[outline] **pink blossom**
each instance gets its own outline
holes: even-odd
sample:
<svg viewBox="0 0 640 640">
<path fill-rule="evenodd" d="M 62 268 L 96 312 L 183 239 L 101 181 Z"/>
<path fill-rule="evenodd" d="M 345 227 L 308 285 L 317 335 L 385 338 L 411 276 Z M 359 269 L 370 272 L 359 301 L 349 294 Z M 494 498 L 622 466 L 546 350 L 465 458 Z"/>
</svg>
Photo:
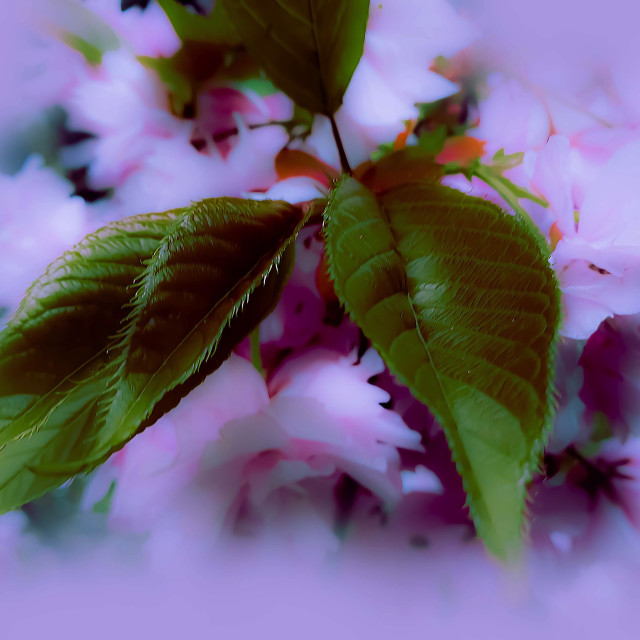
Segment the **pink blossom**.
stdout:
<svg viewBox="0 0 640 640">
<path fill-rule="evenodd" d="M 415 118 L 419 114 L 415 103 L 436 101 L 457 92 L 458 86 L 428 69 L 437 56 L 451 56 L 470 44 L 476 35 L 475 29 L 444 0 L 389 0 L 382 2 L 372 0 L 363 55 L 344 97 L 343 105 L 335 116 L 350 162 L 357 164 L 367 159 L 379 144 L 391 140 L 404 129 L 403 120 Z M 339 167 L 336 148 L 330 146 L 331 132 L 327 118 L 317 118 L 310 141 L 324 161 Z"/>
<path fill-rule="evenodd" d="M 3 136 L 16 126 L 31 122 L 42 115 L 43 111 L 65 100 L 72 89 L 78 76 L 85 69 L 86 64 L 81 54 L 73 50 L 59 39 L 47 18 L 52 12 L 53 0 L 49 5 L 41 0 L 25 0 L 19 3 L 4 3 L 0 32 L 0 85 L 3 89 L 0 105 L 0 117 L 3 123 Z"/>
<path fill-rule="evenodd" d="M 155 74 L 141 65 L 132 54 L 122 49 L 105 54 L 98 70 L 90 69 L 79 82 L 68 104 L 70 128 L 88 132 L 98 137 L 84 144 L 91 152 L 92 161 L 89 168 L 89 176 L 94 188 L 105 188 L 121 184 L 151 152 L 158 141 L 171 139 L 181 133 L 188 139 L 189 124 L 181 122 L 168 112 L 168 100 L 166 91 Z"/>
<path fill-rule="evenodd" d="M 278 508 L 287 496 L 307 496 L 321 512 L 333 503 L 333 488 L 340 474 L 347 474 L 391 506 L 400 499 L 403 484 L 397 447 L 420 450 L 420 435 L 407 427 L 398 415 L 379 406 L 389 398 L 387 393 L 366 381 L 383 370 L 381 358 L 371 350 L 358 362 L 353 354 L 347 357 L 325 350 L 315 350 L 287 362 L 270 380 L 271 400 L 263 380 L 248 362 L 235 355 L 190 396 L 189 403 L 184 403 L 132 442 L 112 459 L 106 480 L 99 481 L 103 492 L 111 477 L 117 479 L 111 518 L 113 525 L 136 531 L 152 530 L 154 536 L 185 535 L 185 527 L 220 529 L 226 521 L 232 527 L 238 526 L 251 513 L 260 518 Z M 182 534 L 171 524 L 177 507 L 182 511 Z M 237 401 L 240 389 L 244 399 Z"/>
<path fill-rule="evenodd" d="M 0 175 L 0 305 L 6 305 L 11 311 L 15 310 L 27 287 L 44 272 L 48 264 L 92 230 L 88 220 L 84 201 L 80 197 L 72 196 L 73 186 L 49 168 L 45 167 L 41 157 L 31 156 L 16 176 Z"/>
<path fill-rule="evenodd" d="M 477 128 L 470 130 L 469 134 L 486 141 L 486 154 L 490 159 L 499 149 L 504 149 L 505 155 L 542 147 L 547 141 L 550 130 L 550 121 L 544 103 L 515 79 L 496 74 L 488 78 L 488 96 L 479 102 L 479 124 Z"/>
<path fill-rule="evenodd" d="M 293 117 L 293 104 L 291 100 L 281 93 L 260 97 L 253 91 L 249 90 L 241 91 L 233 87 L 219 86 L 212 86 L 200 92 L 198 99 L 198 115 L 195 133 L 201 132 L 205 143 L 215 140 L 222 134 L 231 133 L 237 129 L 237 115 L 241 114 L 243 124 L 248 127 L 252 125 L 261 125 L 269 122 L 287 121 Z M 230 135 L 215 144 L 224 157 L 233 147 L 234 136 Z"/>
<path fill-rule="evenodd" d="M 316 198 L 328 196 L 328 189 L 321 183 L 311 177 L 301 176 L 296 176 L 279 181 L 274 184 L 267 190 L 263 193 L 250 193 L 244 194 L 248 197 L 259 200 L 267 199 L 278 200 L 282 200 L 295 204 L 309 201 Z"/>
<path fill-rule="evenodd" d="M 549 198 L 563 236 L 553 253 L 553 261 L 564 295 L 564 318 L 562 332 L 569 337 L 585 338 L 592 334 L 603 319 L 614 314 L 626 315 L 640 312 L 640 230 L 636 213 L 640 205 L 636 186 L 640 173 L 640 142 L 633 142 L 619 149 L 597 173 L 586 190 L 579 211 L 577 224 L 572 222 L 575 203 L 567 170 L 570 164 L 567 160 L 569 152 L 568 144 L 561 139 L 551 139 L 548 153 L 542 153 L 533 179 L 540 193 Z M 550 160 L 551 167 L 545 170 L 543 164 Z"/>
<path fill-rule="evenodd" d="M 109 522 L 115 529 L 137 532 L 145 532 L 162 529 L 173 516 L 176 503 L 191 496 L 205 446 L 218 438 L 221 427 L 228 421 L 254 414 L 268 404 L 268 394 L 263 380 L 248 361 L 233 355 L 227 362 L 189 395 L 189 400 L 180 404 L 170 413 L 134 439 L 97 471 L 85 498 L 87 506 L 99 500 L 107 491 L 111 482 L 116 482 Z"/>
<path fill-rule="evenodd" d="M 214 151 L 210 154 L 198 151 L 191 144 L 188 130 L 168 140 L 155 140 L 150 151 L 115 193 L 114 202 L 123 215 L 187 206 L 190 202 L 209 197 L 238 196 L 251 189 L 265 189 L 277 180 L 273 160 L 278 151 L 286 144 L 287 134 L 281 127 L 268 127 L 250 131 L 238 120 L 239 132 L 235 146 L 224 159 Z"/>
<path fill-rule="evenodd" d="M 122 12 L 119 0 L 84 0 L 84 4 L 96 15 L 106 22 L 117 34 L 121 38 L 121 42 L 139 56 L 162 57 L 171 57 L 179 50 L 181 43 L 164 11 L 157 3 L 151 1 L 145 10 L 135 6 Z"/>
<path fill-rule="evenodd" d="M 216 455 L 218 464 L 236 457 L 236 447 L 257 446 L 259 450 L 281 449 L 274 460 L 291 461 L 304 462 L 311 476 L 319 472 L 331 475 L 337 469 L 350 473 L 355 478 L 386 499 L 397 498 L 400 485 L 397 453 L 394 447 L 420 448 L 419 435 L 409 429 L 396 414 L 380 407 L 380 403 L 388 400 L 388 393 L 366 382 L 370 377 L 382 371 L 382 360 L 371 350 L 357 363 L 354 353 L 347 357 L 326 350 L 316 349 L 287 362 L 270 380 L 271 403 L 262 411 L 266 422 L 273 426 L 272 443 L 279 441 L 279 447 L 241 444 L 250 441 L 237 436 L 239 430 L 252 429 L 253 418 L 243 426 L 238 423 L 227 424 L 222 431 L 221 449 Z"/>
<path fill-rule="evenodd" d="M 286 118 L 291 108 L 289 100 L 263 100 L 252 94 L 245 95 L 234 89 L 212 89 L 201 96 L 202 117 L 198 121 L 180 120 L 169 113 L 166 90 L 155 73 L 145 68 L 123 49 L 105 54 L 99 70 L 90 71 L 75 91 L 69 106 L 71 127 L 94 133 L 98 137 L 76 146 L 67 159 L 69 163 L 81 165 L 89 160 L 89 179 L 94 188 L 115 187 L 113 204 L 121 216 L 188 205 L 192 201 L 210 197 L 239 195 L 244 191 L 269 188 L 276 180 L 273 158 L 287 142 L 286 132 L 280 126 L 268 126 L 250 130 L 244 120 Z M 214 134 L 232 124 L 231 136 L 220 149 L 214 142 Z M 203 145 L 194 144 L 204 136 Z"/>
<path fill-rule="evenodd" d="M 420 449 L 419 434 L 408 429 L 398 415 L 379 406 L 390 396 L 382 390 L 367 383 L 367 379 L 383 370 L 382 362 L 375 352 L 369 351 L 358 364 L 353 355 L 346 357 L 326 350 L 315 350 L 289 361 L 270 380 L 271 401 L 261 412 L 226 424 L 220 431 L 220 439 L 210 446 L 204 460 L 203 474 L 211 488 L 224 489 L 228 496 L 227 503 L 234 527 L 242 526 L 242 520 L 249 517 L 256 523 L 296 496 L 312 498 L 318 490 L 323 498 L 313 505 L 321 511 L 334 501 L 332 488 L 341 474 L 347 474 L 388 505 L 396 504 L 403 492 L 397 447 Z"/>
</svg>

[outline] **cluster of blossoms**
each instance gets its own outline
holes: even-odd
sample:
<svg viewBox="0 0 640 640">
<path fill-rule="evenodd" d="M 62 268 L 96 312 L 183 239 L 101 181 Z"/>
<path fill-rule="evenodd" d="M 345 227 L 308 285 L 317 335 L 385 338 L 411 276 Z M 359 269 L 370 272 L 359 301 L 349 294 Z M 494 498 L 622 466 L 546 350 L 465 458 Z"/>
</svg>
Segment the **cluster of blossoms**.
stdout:
<svg viewBox="0 0 640 640">
<path fill-rule="evenodd" d="M 595 89 L 585 83 L 562 97 L 506 70 L 486 72 L 473 48 L 482 46 L 481 30 L 444 0 L 372 1 L 364 52 L 336 118 L 350 163 L 358 165 L 386 147 L 416 146 L 445 127 L 447 139 L 438 159 L 455 164 L 483 163 L 510 188 L 535 197 L 519 201 L 552 245 L 552 262 L 562 290 L 563 316 L 556 383 L 560 404 L 543 474 L 535 481 L 531 537 L 537 546 L 561 555 L 595 537 L 608 513 L 622 513 L 631 527 L 640 526 L 637 496 L 640 360 L 640 96 L 629 89 L 627 68 L 612 67 L 612 85 Z M 443 435 L 426 408 L 395 381 L 339 305 L 328 278 L 319 225 L 306 227 L 297 239 L 295 267 L 276 309 L 259 328 L 264 376 L 253 367 L 247 341 L 181 405 L 127 445 L 89 479 L 82 503 L 87 512 L 108 498 L 109 529 L 148 536 L 148 550 L 158 559 L 188 543 L 195 552 L 223 536 L 290 536 L 294 547 L 312 539 L 332 550 L 347 527 L 362 531 L 390 523 L 417 547 L 438 536 L 469 540 L 473 531 L 464 508 L 464 496 Z M 56 0 L 18 43 L 27 81 L 14 105 L 9 99 L 1 116 L 19 133 L 41 126 L 54 133 L 51 145 L 31 144 L 23 133 L 20 147 L 34 152 L 18 159 L 7 141 L 0 180 L 0 301 L 5 321 L 16 308 L 24 291 L 49 262 L 92 230 L 128 215 L 185 206 L 192 200 L 223 195 L 305 202 L 327 194 L 331 178 L 339 174 L 340 163 L 327 118 L 318 117 L 298 134 L 293 102 L 280 93 L 214 77 L 196 86 L 193 113 L 176 111 L 170 89 L 147 58 L 168 59 L 180 50 L 181 42 L 165 13 L 154 0 L 122 10 L 117 0 Z M 74 31 L 74 21 L 88 31 L 106 26 L 115 41 L 92 63 L 60 35 Z M 513 202 L 494 184 L 458 175 L 445 177 L 444 184 L 493 200 L 508 210 Z"/>
</svg>

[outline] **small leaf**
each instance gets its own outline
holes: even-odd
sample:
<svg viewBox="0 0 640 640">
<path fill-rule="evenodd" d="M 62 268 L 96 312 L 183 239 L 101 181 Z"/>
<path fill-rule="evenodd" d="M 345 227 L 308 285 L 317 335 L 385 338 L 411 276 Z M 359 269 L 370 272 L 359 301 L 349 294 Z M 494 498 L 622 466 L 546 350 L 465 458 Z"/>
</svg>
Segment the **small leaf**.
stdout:
<svg viewBox="0 0 640 640">
<path fill-rule="evenodd" d="M 193 117 L 196 113 L 190 114 L 190 109 L 196 110 L 196 95 L 209 80 L 227 81 L 242 79 L 250 75 L 255 75 L 257 69 L 242 46 L 238 36 L 227 17 L 221 2 L 216 2 L 214 9 L 209 15 L 205 16 L 194 13 L 175 0 L 158 0 L 182 43 L 182 47 L 170 58 L 158 58 L 139 56 L 138 60 L 145 66 L 156 71 L 170 93 L 172 113 L 180 117 Z"/>
<path fill-rule="evenodd" d="M 524 152 L 518 152 L 510 154 L 504 154 L 504 148 L 500 148 L 494 155 L 491 160 L 491 165 L 498 168 L 503 171 L 512 169 L 522 164 L 524 157 Z"/>
<path fill-rule="evenodd" d="M 446 124 L 440 124 L 432 130 L 423 132 L 418 139 L 418 145 L 426 151 L 431 153 L 434 157 L 443 150 L 446 141 L 448 132 Z"/>
<path fill-rule="evenodd" d="M 444 175 L 442 167 L 437 164 L 433 154 L 419 146 L 409 146 L 389 153 L 383 156 L 377 162 L 367 161 L 358 166 L 354 171 L 354 176 L 372 191 L 380 192 L 401 184 L 425 181 L 439 182 Z"/>
<path fill-rule="evenodd" d="M 340 107 L 345 92 L 362 54 L 369 7 L 368 0 L 242 0 L 219 0 L 223 5 L 230 20 L 239 34 L 245 46 L 275 84 L 300 106 L 316 113 L 331 115 Z"/>
<path fill-rule="evenodd" d="M 217 1 L 212 12 L 205 16 L 192 12 L 176 0 L 156 0 L 167 16 L 178 36 L 184 42 L 200 42 L 236 45 L 240 43 L 239 38 L 227 16 L 222 2 Z"/>
<path fill-rule="evenodd" d="M 109 514 L 111 507 L 117 484 L 116 481 L 112 481 L 105 495 L 93 505 L 92 510 L 94 513 L 105 514 Z"/>
<path fill-rule="evenodd" d="M 182 116 L 186 105 L 193 103 L 196 95 L 203 84 L 218 74 L 223 69 L 226 54 L 225 47 L 219 44 L 196 41 L 187 41 L 172 58 L 158 58 L 141 56 L 137 58 L 144 66 L 157 72 L 172 98 L 172 110 L 177 116 Z"/>
<path fill-rule="evenodd" d="M 59 35 L 63 42 L 73 49 L 77 51 L 83 55 L 87 63 L 93 66 L 97 66 L 102 62 L 103 51 L 98 47 L 76 34 L 62 31 Z"/>
<path fill-rule="evenodd" d="M 474 137 L 461 135 L 452 137 L 447 139 L 442 150 L 436 157 L 437 162 L 441 164 L 456 163 L 461 167 L 467 167 L 481 158 L 484 153 L 485 142 Z"/>
<path fill-rule="evenodd" d="M 54 262 L 28 292 L 19 309 L 0 336 L 0 513 L 12 509 L 54 488 L 74 473 L 89 470 L 166 412 L 226 359 L 236 343 L 245 338 L 275 305 L 290 269 L 291 251 L 282 252 L 294 236 L 303 215 L 300 210 L 285 203 L 221 199 L 205 201 L 188 209 L 128 218 L 99 230 Z M 124 404 L 124 397 L 130 398 L 138 422 L 118 423 L 118 415 L 133 415 Z M 143 386 L 140 396 L 123 393 L 123 384 L 128 384 L 132 393 Z M 281 257 L 282 270 L 270 268 Z M 117 397 L 112 417 L 110 400 Z M 103 432 L 108 419 L 110 433 Z"/>
<path fill-rule="evenodd" d="M 478 161 L 471 163 L 468 167 L 468 171 L 485 182 L 497 191 L 500 196 L 516 211 L 518 210 L 518 205 L 514 206 L 518 199 L 527 199 L 541 206 L 546 207 L 550 206 L 548 202 L 525 189 L 517 185 L 503 175 L 504 167 L 510 168 L 510 160 L 513 156 L 517 156 L 519 154 L 513 154 L 510 156 L 505 156 L 509 161 L 503 165 L 500 161 L 499 164 L 485 165 Z M 514 166 L 517 166 L 517 160 Z"/>
<path fill-rule="evenodd" d="M 279 179 L 284 180 L 291 177 L 304 176 L 310 177 L 327 186 L 334 180 L 339 177 L 339 172 L 334 168 L 315 157 L 302 150 L 284 148 L 277 155 L 275 159 L 275 169 Z"/>
<path fill-rule="evenodd" d="M 327 249 L 337 294 L 393 372 L 433 412 L 445 432 L 465 488 L 476 529 L 490 551 L 501 558 L 513 559 L 519 551 L 527 482 L 538 464 L 553 410 L 552 379 L 555 343 L 560 314 L 558 287 L 548 261 L 548 249 L 539 235 L 534 235 L 519 220 L 490 203 L 432 183 L 414 183 L 393 188 L 376 196 L 352 178 L 345 178 L 331 196 L 326 213 Z"/>
<path fill-rule="evenodd" d="M 47 3 L 39 3 L 37 18 L 45 30 L 58 38 L 83 55 L 89 64 L 99 64 L 104 53 L 118 49 L 121 45 L 120 38 L 108 23 L 83 4 L 67 0 L 52 0 Z"/>
</svg>

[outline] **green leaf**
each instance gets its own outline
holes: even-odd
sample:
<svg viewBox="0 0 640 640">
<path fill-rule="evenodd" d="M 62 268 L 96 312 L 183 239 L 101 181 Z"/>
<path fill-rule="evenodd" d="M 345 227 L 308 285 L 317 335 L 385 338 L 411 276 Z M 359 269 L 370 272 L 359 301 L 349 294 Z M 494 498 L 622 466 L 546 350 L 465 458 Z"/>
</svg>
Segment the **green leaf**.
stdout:
<svg viewBox="0 0 640 640">
<path fill-rule="evenodd" d="M 362 54 L 369 7 L 369 0 L 257 0 L 219 0 L 247 49 L 275 84 L 300 106 L 312 112 L 332 115 L 340 106 L 345 92 Z"/>
<path fill-rule="evenodd" d="M 503 165 L 499 157 L 498 164 L 490 165 L 485 165 L 478 161 L 472 164 L 469 168 L 469 172 L 484 181 L 490 186 L 516 211 L 521 210 L 517 204 L 518 199 L 527 199 L 541 206 L 546 207 L 550 206 L 548 202 L 514 183 L 503 175 L 504 167 L 511 168 L 509 160 L 519 154 L 513 154 L 510 156 L 504 156 L 508 161 Z"/>
<path fill-rule="evenodd" d="M 133 435 L 157 403 L 169 390 L 187 382 L 206 360 L 219 349 L 226 348 L 225 360 L 234 344 L 222 340 L 224 331 L 248 300 L 251 293 L 264 282 L 301 226 L 304 216 L 300 209 L 286 203 L 220 199 L 202 202 L 189 208 L 166 237 L 149 263 L 133 301 L 133 309 L 114 349 L 113 377 L 110 383 L 109 400 L 103 404 L 104 426 L 99 437 L 106 447 L 117 447 Z M 254 309 L 251 329 L 257 324 Z"/>
<path fill-rule="evenodd" d="M 99 500 L 93 504 L 92 511 L 95 513 L 105 514 L 109 514 L 111 507 L 117 484 L 116 481 L 112 481 L 105 495 Z"/>
<path fill-rule="evenodd" d="M 91 416 L 96 410 L 97 399 L 104 390 L 100 378 L 95 376 L 108 361 L 107 347 L 111 338 L 119 329 L 124 313 L 122 309 L 131 299 L 131 286 L 144 270 L 144 261 L 150 257 L 179 212 L 133 217 L 108 226 L 89 236 L 49 266 L 45 274 L 30 287 L 17 312 L 0 336 L 0 511 L 6 511 L 38 496 L 61 483 L 65 478 L 39 478 L 29 470 L 30 466 L 91 456 L 93 428 Z"/>
<path fill-rule="evenodd" d="M 187 107 L 197 108 L 196 97 L 203 86 L 214 78 L 219 81 L 241 80 L 258 72 L 255 64 L 249 57 L 228 18 L 221 2 L 216 2 L 213 11 L 206 16 L 191 12 L 188 8 L 174 0 L 158 0 L 182 42 L 181 48 L 171 58 L 157 58 L 142 56 L 137 58 L 143 65 L 157 72 L 170 94 L 172 112 L 180 117 L 190 112 Z"/>
<path fill-rule="evenodd" d="M 101 65 L 102 57 L 104 52 L 98 47 L 76 34 L 68 32 L 62 32 L 60 35 L 61 38 L 68 46 L 82 54 L 88 64 L 95 66 Z"/>
<path fill-rule="evenodd" d="M 447 136 L 447 125 L 441 124 L 431 131 L 426 131 L 419 136 L 418 145 L 427 152 L 431 153 L 434 157 L 440 153 L 444 147 Z"/>
<path fill-rule="evenodd" d="M 114 30 L 101 18 L 83 4 L 67 0 L 58 0 L 50 3 L 43 3 L 38 8 L 39 12 L 37 18 L 45 26 L 46 31 L 54 35 L 73 49 L 81 53 L 89 64 L 96 65 L 100 63 L 104 53 L 118 49 L 121 45 L 120 39 Z"/>
<path fill-rule="evenodd" d="M 524 152 L 520 152 L 509 154 L 504 154 L 504 148 L 500 148 L 494 155 L 491 161 L 491 165 L 498 168 L 502 171 L 512 169 L 522 164 L 524 157 Z"/>
<path fill-rule="evenodd" d="M 186 41 L 178 52 L 170 58 L 158 58 L 141 56 L 137 58 L 144 66 L 157 72 L 160 78 L 165 85 L 172 99 L 172 110 L 177 116 L 182 116 L 186 105 L 195 102 L 195 98 L 202 85 L 219 74 L 224 66 L 227 52 L 221 44 L 196 41 Z"/>
<path fill-rule="evenodd" d="M 291 252 L 285 250 L 299 228 L 303 214 L 299 209 L 280 202 L 259 202 L 222 198 L 198 203 L 187 209 L 130 218 L 99 230 L 56 261 L 30 289 L 17 312 L 0 337 L 0 513 L 16 507 L 56 486 L 73 474 L 96 466 L 134 435 L 157 420 L 226 359 L 237 342 L 245 338 L 274 307 L 290 270 Z M 283 269 L 272 268 L 280 259 Z"/>
<path fill-rule="evenodd" d="M 227 16 L 222 2 L 216 2 L 213 10 L 209 15 L 205 16 L 192 12 L 185 6 L 174 0 L 156 0 L 167 16 L 178 36 L 184 42 L 190 41 L 194 42 L 220 43 L 236 45 L 240 43 L 239 38 Z"/>
<path fill-rule="evenodd" d="M 326 213 L 327 251 L 337 294 L 399 380 L 411 388 L 412 393 L 429 407 L 444 430 L 464 484 L 473 521 L 490 552 L 504 559 L 513 559 L 519 552 L 527 483 L 538 464 L 553 411 L 552 373 L 560 308 L 558 288 L 542 237 L 491 203 L 433 183 L 399 185 L 376 196 L 352 178 L 345 178 L 332 194 Z"/>
</svg>

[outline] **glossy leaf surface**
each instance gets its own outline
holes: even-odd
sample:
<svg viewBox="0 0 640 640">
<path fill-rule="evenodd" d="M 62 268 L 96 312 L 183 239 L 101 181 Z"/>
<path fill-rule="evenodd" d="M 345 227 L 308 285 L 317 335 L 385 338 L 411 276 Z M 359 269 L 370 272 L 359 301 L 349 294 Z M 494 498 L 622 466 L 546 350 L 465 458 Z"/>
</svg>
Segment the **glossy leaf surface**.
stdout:
<svg viewBox="0 0 640 640">
<path fill-rule="evenodd" d="M 113 447 L 130 437 L 167 392 L 188 381 L 219 348 L 226 350 L 225 359 L 236 342 L 222 341 L 225 329 L 247 303 L 252 292 L 266 281 L 272 269 L 277 268 L 282 254 L 297 233 L 303 220 L 301 209 L 283 202 L 242 200 L 221 198 L 200 202 L 187 209 L 161 244 L 148 265 L 132 303 L 132 312 L 120 334 L 113 356 L 113 376 L 110 382 L 109 398 L 102 409 L 106 421 L 99 438 L 105 446 Z M 273 308 L 270 304 L 258 318 L 255 308 L 249 318 L 253 320 L 250 330 Z"/>
<path fill-rule="evenodd" d="M 509 560 L 518 555 L 523 525 L 526 485 L 540 458 L 553 407 L 551 378 L 560 310 L 557 283 L 549 265 L 547 247 L 519 221 L 491 203 L 429 182 L 402 185 L 375 195 L 354 179 L 345 178 L 332 195 L 326 213 L 326 232 L 330 269 L 338 296 L 378 350 L 393 373 L 430 409 L 443 427 L 467 493 L 470 511 L 479 534 L 492 554 Z"/>
<path fill-rule="evenodd" d="M 246 47 L 274 83 L 300 106 L 315 113 L 332 114 L 338 109 L 363 51 L 369 4 L 367 0 L 256 0 L 224 0 L 223 4 L 227 14 Z"/>
<path fill-rule="evenodd" d="M 283 252 L 295 234 L 303 213 L 286 203 L 246 201 L 222 198 L 167 213 L 133 217 L 113 224 L 91 235 L 55 262 L 31 288 L 17 313 L 0 337 L 0 512 L 14 508 L 54 487 L 76 472 L 89 470 L 172 407 L 227 358 L 235 344 L 248 335 L 275 305 L 288 274 L 291 255 Z M 279 270 L 272 268 L 279 260 L 285 266 Z"/>
</svg>

